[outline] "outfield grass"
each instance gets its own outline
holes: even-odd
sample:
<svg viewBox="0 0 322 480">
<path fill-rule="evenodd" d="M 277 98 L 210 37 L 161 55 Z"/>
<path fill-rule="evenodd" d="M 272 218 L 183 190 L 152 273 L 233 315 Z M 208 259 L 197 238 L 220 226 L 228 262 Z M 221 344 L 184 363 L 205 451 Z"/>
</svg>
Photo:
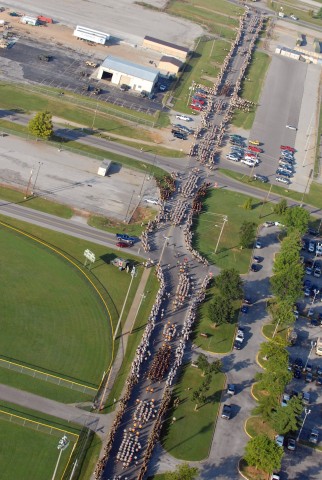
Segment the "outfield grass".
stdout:
<svg viewBox="0 0 322 480">
<path fill-rule="evenodd" d="M 241 249 L 239 241 L 239 232 L 241 225 L 244 221 L 254 222 L 257 226 L 267 220 L 273 220 L 278 221 L 279 217 L 273 213 L 273 207 L 269 204 L 262 205 L 261 201 L 253 198 L 253 208 L 250 210 L 245 210 L 243 206 L 245 202 L 250 197 L 239 193 L 223 189 L 212 189 L 209 193 L 204 203 L 203 213 L 195 218 L 194 229 L 194 247 L 212 263 L 216 264 L 220 268 L 236 268 L 240 274 L 248 271 L 252 249 L 250 248 Z M 226 215 L 228 220 L 223 230 L 218 249 L 216 254 L 214 254 L 215 249 L 220 233 L 223 222 L 222 215 Z M 261 212 L 262 218 L 258 218 Z"/>
<path fill-rule="evenodd" d="M 3 233 L 1 241 L 5 251 L 12 254 L 12 261 L 3 266 L 2 273 L 5 283 L 14 282 L 14 286 L 2 300 L 6 310 L 3 316 L 3 325 L 1 339 L 2 355 L 58 373 L 67 377 L 77 377 L 83 382 L 97 385 L 101 381 L 102 372 L 108 368 L 112 353 L 111 348 L 111 338 L 107 316 L 97 295 L 79 272 L 68 263 L 31 240 L 23 240 L 17 235 L 10 235 L 6 229 L 2 228 Z M 115 327 L 130 280 L 130 275 L 110 265 L 110 260 L 117 256 L 112 250 L 107 248 L 16 220 L 10 219 L 11 224 L 42 239 L 60 249 L 81 268 L 84 260 L 83 253 L 87 247 L 96 254 L 96 262 L 88 275 L 108 304 Z M 89 399 L 81 394 L 73 393 L 62 387 L 60 393 L 51 385 L 46 382 L 32 381 L 28 375 L 28 381 L 21 379 L 21 374 L 11 371 L 10 385 L 20 388 L 22 383 L 27 390 L 46 396 L 49 392 L 55 399 L 66 394 L 67 402 L 72 395 L 75 402 Z M 123 319 L 127 316 L 141 277 L 140 267 L 131 288 Z M 5 370 L 0 368 L 0 375 L 6 378 L 9 373 Z M 25 301 L 20 312 L 21 297 Z M 47 266 L 42 272 L 41 266 Z M 2 216 L 1 220 L 9 220 Z"/>
<path fill-rule="evenodd" d="M 238 319 L 240 305 L 240 301 L 234 302 L 235 314 L 231 323 L 224 323 L 216 327 L 214 325 L 209 319 L 208 314 L 208 308 L 213 299 L 214 294 L 218 292 L 217 288 L 213 285 L 207 290 L 206 298 L 199 308 L 197 317 L 198 319 L 196 327 L 194 331 L 194 343 L 199 347 L 206 351 L 209 351 L 215 353 L 228 353 L 232 348 L 236 326 Z M 208 338 L 200 336 L 201 333 L 207 334 Z"/>
<path fill-rule="evenodd" d="M 256 110 L 256 106 L 258 103 L 266 75 L 271 59 L 265 52 L 255 51 L 250 64 L 246 71 L 242 84 L 242 89 L 241 98 L 254 102 L 255 106 L 250 112 L 245 112 L 241 110 L 236 110 L 233 116 L 232 122 L 234 126 L 247 130 L 251 129 L 255 118 Z M 246 80 L 245 78 L 249 79 L 251 80 Z"/>
<path fill-rule="evenodd" d="M 267 192 L 271 189 L 271 193 L 274 193 L 283 197 L 292 199 L 299 202 L 302 202 L 302 196 L 303 198 L 303 203 L 313 206 L 322 209 L 322 184 L 315 182 L 311 183 L 309 192 L 303 196 L 303 194 L 295 191 L 289 190 L 277 185 L 272 186 L 268 183 L 263 183 L 250 180 L 248 175 L 243 174 L 225 169 L 220 168 L 219 170 L 221 173 L 242 183 L 250 185 L 255 188 Z"/>
<path fill-rule="evenodd" d="M 199 461 L 207 457 L 210 449 L 222 392 L 225 382 L 225 376 L 221 373 L 214 375 L 208 392 L 206 404 L 202 405 L 195 412 L 195 401 L 192 400 L 192 392 L 200 386 L 203 380 L 200 370 L 191 366 L 187 363 L 182 370 L 181 376 L 174 389 L 174 397 L 180 398 L 180 405 L 176 408 L 172 408 L 165 423 L 162 433 L 162 444 L 166 451 L 176 458 L 184 460 L 195 461 Z M 176 421 L 172 423 L 172 417 L 176 417 Z"/>
<path fill-rule="evenodd" d="M 57 451 L 58 438 L 20 426 L 9 423 L 5 421 L 1 421 L 0 434 L 1 449 L 0 450 L 0 457 L 1 479 L 6 480 L 20 479 L 29 480 L 44 480 L 50 478 L 53 474 L 58 457 L 58 449 Z M 67 448 L 62 453 L 56 477 L 60 479 L 67 464 L 73 447 L 72 441 Z"/>
</svg>

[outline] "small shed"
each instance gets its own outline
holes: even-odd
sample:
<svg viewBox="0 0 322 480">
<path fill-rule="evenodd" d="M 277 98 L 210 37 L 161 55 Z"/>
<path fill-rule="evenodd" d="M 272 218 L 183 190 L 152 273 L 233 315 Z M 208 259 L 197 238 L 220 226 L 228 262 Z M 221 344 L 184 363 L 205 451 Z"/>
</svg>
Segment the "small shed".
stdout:
<svg viewBox="0 0 322 480">
<path fill-rule="evenodd" d="M 158 67 L 159 69 L 162 73 L 166 73 L 168 75 L 177 75 L 183 63 L 183 62 L 176 58 L 168 56 L 162 56 L 159 63 Z"/>
<path fill-rule="evenodd" d="M 35 26 L 39 24 L 38 18 L 36 17 L 27 16 L 23 16 L 22 18 L 21 16 L 21 23 L 30 25 Z"/>
<path fill-rule="evenodd" d="M 97 174 L 101 176 L 106 176 L 110 167 L 110 166 L 112 162 L 109 160 L 104 160 L 99 167 L 98 170 Z"/>
</svg>

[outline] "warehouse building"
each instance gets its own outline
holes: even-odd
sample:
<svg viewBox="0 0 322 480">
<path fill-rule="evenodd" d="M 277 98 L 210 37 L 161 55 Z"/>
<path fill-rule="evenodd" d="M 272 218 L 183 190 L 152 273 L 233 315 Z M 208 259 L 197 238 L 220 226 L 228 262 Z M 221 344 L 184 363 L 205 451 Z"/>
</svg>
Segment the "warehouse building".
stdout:
<svg viewBox="0 0 322 480">
<path fill-rule="evenodd" d="M 149 49 L 154 50 L 165 55 L 171 56 L 179 59 L 185 61 L 189 53 L 189 49 L 184 47 L 180 46 L 161 40 L 149 36 L 145 36 L 143 42 L 143 47 Z"/>
<path fill-rule="evenodd" d="M 113 56 L 108 56 L 101 65 L 98 70 L 97 78 L 109 81 L 113 84 L 118 85 L 126 85 L 133 90 L 141 92 L 142 90 L 151 93 L 158 79 L 159 71 L 153 68 L 144 66 Z"/>
<path fill-rule="evenodd" d="M 87 28 L 88 27 L 77 26 L 73 33 L 73 35 L 79 39 L 80 39 L 100 44 L 105 45 L 108 40 L 110 39 L 110 35 L 103 32 L 98 31 Z"/>
<path fill-rule="evenodd" d="M 170 75 L 177 75 L 180 69 L 183 64 L 182 61 L 179 60 L 173 57 L 166 56 L 162 56 L 159 63 L 158 68 L 160 71 L 162 73 L 169 76 Z"/>
</svg>

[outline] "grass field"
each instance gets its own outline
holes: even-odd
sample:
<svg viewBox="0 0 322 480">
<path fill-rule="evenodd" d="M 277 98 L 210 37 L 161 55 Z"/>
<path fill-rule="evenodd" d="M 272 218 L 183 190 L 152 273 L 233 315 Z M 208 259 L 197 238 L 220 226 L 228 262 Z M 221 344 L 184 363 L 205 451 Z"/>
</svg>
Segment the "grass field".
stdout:
<svg viewBox="0 0 322 480">
<path fill-rule="evenodd" d="M 215 353 L 228 353 L 232 348 L 233 341 L 240 308 L 240 301 L 234 302 L 235 310 L 234 320 L 230 323 L 225 323 L 215 327 L 208 317 L 208 305 L 212 302 L 213 296 L 217 290 L 213 284 L 207 291 L 206 298 L 204 302 L 201 305 L 198 312 L 198 321 L 194 333 L 194 343 L 199 347 L 206 351 L 209 351 Z M 208 338 L 200 336 L 201 333 L 207 334 Z"/>
<path fill-rule="evenodd" d="M 245 210 L 243 206 L 245 202 L 249 197 L 239 193 L 222 189 L 212 189 L 204 203 L 204 212 L 196 218 L 194 228 L 194 245 L 210 262 L 215 264 L 221 268 L 235 268 L 241 273 L 246 273 L 248 269 L 252 250 L 250 248 L 240 249 L 239 239 L 239 229 L 244 220 L 253 222 L 257 225 L 267 220 L 279 220 L 278 216 L 272 213 L 272 205 L 268 204 L 264 204 L 262 209 L 262 202 L 253 198 L 253 208 L 250 210 Z M 222 215 L 226 215 L 228 218 L 221 237 L 218 249 L 216 255 L 214 252 L 223 222 Z M 261 211 L 262 218 L 259 217 Z"/>
<path fill-rule="evenodd" d="M 254 437 L 260 434 L 265 434 L 270 437 L 269 438 L 273 439 L 276 434 L 275 430 L 271 428 L 269 424 L 262 419 L 262 417 L 258 416 L 254 416 L 247 419 L 245 426 L 246 432 L 249 436 Z"/>
<path fill-rule="evenodd" d="M 254 102 L 255 106 L 253 110 L 249 112 L 244 112 L 240 110 L 235 111 L 232 122 L 234 126 L 248 130 L 252 128 L 256 112 L 256 104 L 258 103 L 262 88 L 266 75 L 271 60 L 268 54 L 263 52 L 255 51 L 252 58 L 250 65 L 246 71 L 244 79 L 242 83 L 242 89 L 241 98 Z M 246 81 L 245 77 L 250 79 Z"/>
<path fill-rule="evenodd" d="M 211 444 L 221 397 L 222 390 L 225 382 L 225 376 L 221 373 L 214 375 L 207 396 L 207 400 L 206 404 L 202 405 L 195 411 L 195 402 L 191 399 L 192 391 L 198 388 L 203 380 L 200 370 L 187 364 L 183 367 L 181 376 L 177 384 L 174 389 L 174 397 L 180 398 L 180 405 L 176 408 L 172 408 L 170 412 L 162 433 L 162 444 L 166 451 L 176 458 L 192 461 L 198 461 L 207 458 Z M 171 421 L 174 416 L 176 420 L 173 424 Z"/>
<path fill-rule="evenodd" d="M 220 169 L 220 172 L 229 177 L 256 188 L 260 191 L 261 190 L 268 192 L 271 188 L 271 192 L 282 196 L 288 198 L 314 206 L 321 209 L 322 207 L 322 184 L 315 182 L 311 183 L 309 192 L 303 196 L 303 194 L 295 191 L 289 190 L 277 185 L 273 185 L 272 188 L 270 183 L 265 184 L 260 182 L 253 181 L 249 182 L 249 176 L 243 174 L 225 169 Z"/>
<path fill-rule="evenodd" d="M 58 438 L 47 434 L 39 432 L 3 421 L 0 421 L 0 441 L 1 443 L 0 456 L 1 480 L 8 480 L 18 479 L 31 480 L 45 480 L 51 477 L 54 471 L 58 456 Z M 67 464 L 73 447 L 72 441 L 67 448 L 62 454 L 56 477 L 60 479 Z"/>
<path fill-rule="evenodd" d="M 41 370 L 53 371 L 62 376 L 76 378 L 82 383 L 98 385 L 104 372 L 108 367 L 112 356 L 109 318 L 103 307 L 98 295 L 77 269 L 48 250 L 31 240 L 24 239 L 2 227 L 1 245 L 12 260 L 4 264 L 1 273 L 3 282 L 13 285 L 6 298 L 2 297 L 2 306 L 5 311 L 2 317 L 2 333 L 0 341 L 2 355 L 32 365 Z M 111 259 L 117 256 L 112 250 L 12 219 L 10 223 L 59 248 L 81 268 L 84 260 L 83 253 L 87 247 L 96 254 L 96 262 L 89 276 L 109 306 L 114 327 L 117 321 L 130 280 L 130 276 L 109 264 Z M 0 375 L 4 383 L 62 401 L 80 401 L 88 399 L 88 396 L 63 388 L 59 390 L 56 386 L 1 368 Z M 142 270 L 138 269 L 138 276 L 134 279 L 128 302 L 124 311 L 125 320 L 134 297 L 141 275 Z M 20 308 L 23 299 L 23 308 Z"/>
</svg>

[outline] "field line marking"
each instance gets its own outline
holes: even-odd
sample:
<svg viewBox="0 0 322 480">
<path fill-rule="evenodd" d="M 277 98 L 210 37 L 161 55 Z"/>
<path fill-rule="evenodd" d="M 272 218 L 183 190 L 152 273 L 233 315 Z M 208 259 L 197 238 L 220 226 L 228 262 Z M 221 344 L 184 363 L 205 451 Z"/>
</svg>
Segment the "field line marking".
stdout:
<svg viewBox="0 0 322 480">
<path fill-rule="evenodd" d="M 114 357 L 115 344 L 114 337 L 114 331 L 111 314 L 107 304 L 104 299 L 102 295 L 97 288 L 93 282 L 85 272 L 73 261 L 60 251 L 56 249 L 42 240 L 38 239 L 32 235 L 22 231 L 22 230 L 0 221 L 0 225 L 2 225 L 17 232 L 18 233 L 27 237 L 39 243 L 48 248 L 67 260 L 70 263 L 76 267 L 85 277 L 90 283 L 93 287 L 99 296 L 105 308 L 108 313 L 110 324 L 112 336 L 112 349 L 111 360 L 108 366 L 107 371 L 109 371 L 112 365 Z"/>
<path fill-rule="evenodd" d="M 22 417 L 18 415 L 1 410 L 0 409 L 0 413 L 2 413 L 6 415 L 21 419 L 22 420 L 44 426 L 61 432 L 66 433 L 75 437 L 76 437 L 76 442 L 78 441 L 79 435 L 68 431 L 68 430 L 63 429 L 47 424 L 41 422 L 37 422 L 26 417 Z"/>
</svg>

